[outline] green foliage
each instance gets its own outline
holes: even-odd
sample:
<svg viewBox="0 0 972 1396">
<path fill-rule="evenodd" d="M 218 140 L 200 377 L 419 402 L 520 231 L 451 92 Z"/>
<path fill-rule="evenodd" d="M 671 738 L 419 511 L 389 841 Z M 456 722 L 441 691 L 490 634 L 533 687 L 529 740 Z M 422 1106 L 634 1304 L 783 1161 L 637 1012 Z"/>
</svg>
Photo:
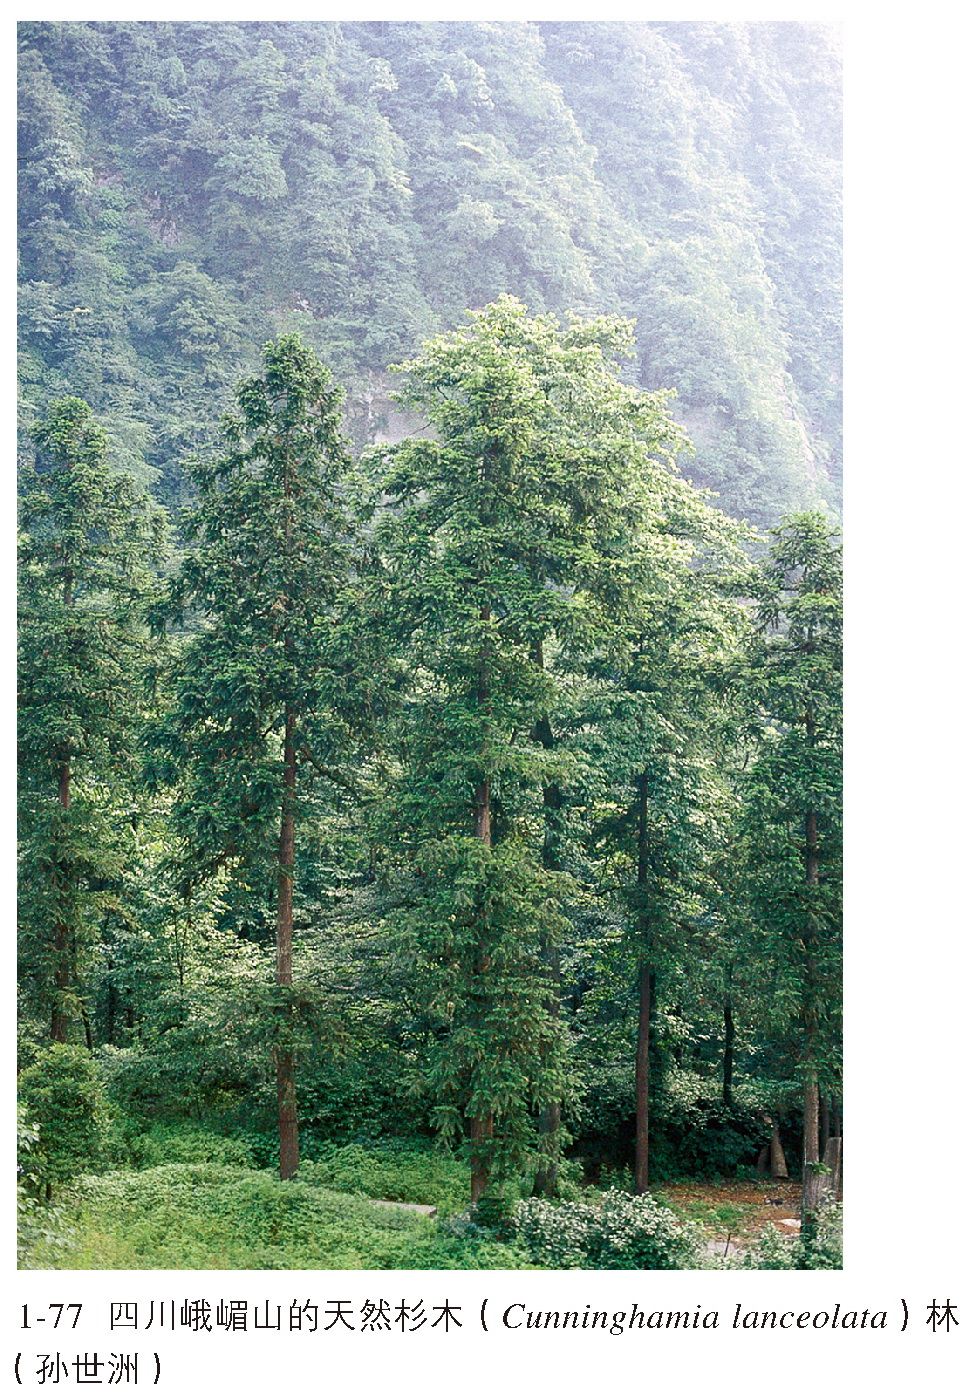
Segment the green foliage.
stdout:
<svg viewBox="0 0 972 1396">
<path fill-rule="evenodd" d="M 233 868 L 275 870 L 285 775 L 282 751 L 286 712 L 298 714 L 302 769 L 314 773 L 308 756 L 326 764 L 338 755 L 336 723 L 325 708 L 326 691 L 340 683 L 328 645 L 336 593 L 345 582 L 347 518 L 338 498 L 338 478 L 347 462 L 338 422 L 339 393 L 328 372 L 295 335 L 264 347 L 265 376 L 243 381 L 237 391 L 239 415 L 223 421 L 228 453 L 214 462 L 193 464 L 200 497 L 185 521 L 193 545 L 171 585 L 168 612 L 175 619 L 195 615 L 203 622 L 179 655 L 174 716 L 151 735 L 149 779 L 179 781 L 173 819 L 184 843 L 185 892 L 229 863 Z"/>
<path fill-rule="evenodd" d="M 132 808 L 136 729 L 143 710 L 141 679 L 149 654 L 145 617 L 153 562 L 158 563 L 164 537 L 161 515 L 134 483 L 109 465 L 107 437 L 82 400 L 69 398 L 53 403 L 46 418 L 31 429 L 36 454 L 25 480 L 21 507 L 20 608 L 18 619 L 18 703 L 21 953 L 25 981 L 31 985 L 36 1006 L 50 1015 L 52 1036 L 64 1041 L 70 1022 L 84 1017 L 82 956 L 106 925 L 124 923 L 132 915 L 124 877 L 132 830 L 111 806 L 107 785 Z"/>
<path fill-rule="evenodd" d="M 379 1208 L 362 1199 L 298 1180 L 282 1183 L 268 1174 L 224 1164 L 170 1164 L 138 1172 L 83 1179 L 73 1199 L 70 1218 L 76 1234 L 68 1249 L 53 1259 L 58 1268 L 73 1269 L 507 1269 L 524 1268 L 525 1261 L 514 1248 L 482 1239 L 466 1242 L 439 1232 L 433 1221 L 398 1209 Z M 52 1263 L 52 1251 L 41 1242 L 27 1255 L 28 1268 L 45 1268 Z"/>
<path fill-rule="evenodd" d="M 87 1041 L 106 1080 L 115 1123 L 84 1164 L 240 1165 L 238 1207 L 245 1213 L 243 1163 L 271 1161 L 275 1053 L 299 1081 L 307 1207 L 327 1185 L 458 1205 L 458 1158 L 384 1146 L 438 1128 L 490 1186 L 467 1233 L 440 1235 L 434 1246 L 493 1245 L 483 1219 L 547 1176 L 571 1132 L 590 1169 L 630 1162 L 636 1041 L 655 1173 L 733 1171 L 759 1144 L 758 1099 L 780 1115 L 802 1076 L 837 1086 L 839 1029 L 839 595 L 836 547 L 822 509 L 832 500 L 839 446 L 836 54 L 827 28 L 811 24 L 436 22 L 26 23 L 20 26 L 22 561 L 20 773 L 23 1041 L 27 1061 L 44 1035 Z M 184 555 L 167 560 L 166 643 L 149 654 L 144 607 L 163 532 L 140 486 L 152 482 L 170 508 L 187 502 Z M 160 1236 L 149 1216 L 131 1249 L 94 1182 L 78 1205 L 93 1227 L 79 1251 L 100 1264 L 146 1263 Z M 741 554 L 760 545 L 716 514 L 674 469 L 677 453 L 693 478 L 716 488 L 727 510 L 779 529 L 764 567 L 747 573 Z M 225 1253 L 207 1217 L 192 1215 L 184 1256 L 246 1256 L 247 1223 Z M 143 1196 L 174 1219 L 190 1214 L 186 1171 Z M 341 414 L 360 444 L 380 441 L 352 474 Z M 260 1221 L 251 1237 L 260 1265 L 281 1259 Z M 256 1213 L 287 1195 L 258 1181 Z M 404 359 L 395 397 L 385 372 L 389 359 Z M 361 1255 L 391 1256 L 384 1241 L 363 1240 Z M 319 352 L 349 385 L 343 399 Z"/>
<path fill-rule="evenodd" d="M 768 1226 L 761 1232 L 757 1243 L 740 1262 L 739 1268 L 765 1270 L 796 1269 L 843 1269 L 842 1236 L 842 1204 L 832 1204 L 820 1210 L 812 1239 L 806 1242 L 802 1237 L 783 1237 L 776 1227 Z"/>
<path fill-rule="evenodd" d="M 181 1126 L 155 1124 L 147 1133 L 133 1137 L 129 1147 L 132 1161 L 139 1169 L 148 1169 L 170 1164 L 224 1164 L 250 1167 L 254 1162 L 246 1140 L 216 1135 L 204 1129 Z"/>
<path fill-rule="evenodd" d="M 389 1141 L 377 1149 L 359 1145 L 330 1145 L 317 1148 L 312 1159 L 301 1165 L 302 1180 L 317 1182 L 336 1191 L 361 1194 L 371 1198 L 432 1205 L 444 1216 L 461 1209 L 468 1202 L 468 1171 L 460 1160 L 442 1151 L 409 1147 L 407 1141 Z"/>
<path fill-rule="evenodd" d="M 702 1178 L 731 1177 L 742 1167 L 752 1168 L 765 1141 L 766 1129 L 761 1112 L 737 1106 L 727 1107 L 721 1102 L 698 1100 L 687 1105 L 665 1096 L 657 1105 L 653 1121 L 656 1141 L 653 1162 L 654 1175 L 683 1176 Z"/>
<path fill-rule="evenodd" d="M 27 1107 L 17 1103 L 17 1149 L 18 1165 L 17 1188 L 17 1268 L 24 1268 L 31 1253 L 39 1248 L 51 1256 L 56 1256 L 59 1248 L 69 1245 L 74 1233 L 65 1225 L 63 1206 L 42 1199 L 43 1183 L 41 1177 L 34 1170 L 37 1163 L 38 1127 L 28 1123 Z"/>
<path fill-rule="evenodd" d="M 58 1185 L 97 1163 L 101 1151 L 106 1123 L 103 1093 L 96 1067 L 89 1053 L 80 1047 L 54 1042 L 38 1050 L 31 1065 L 20 1073 L 18 1091 L 26 1119 L 31 1120 L 31 1130 L 36 1130 L 36 1140 L 31 1140 L 30 1175 L 37 1187 Z"/>
<path fill-rule="evenodd" d="M 795 515 L 778 531 L 764 572 L 753 661 L 756 688 L 770 724 L 757 759 L 747 777 L 745 813 L 747 880 L 753 923 L 749 944 L 774 967 L 772 992 L 766 996 L 765 1010 L 780 1031 L 799 1038 L 799 1057 L 804 1066 L 833 1079 L 840 1028 L 842 822 L 841 818 L 842 746 L 841 687 L 842 596 L 840 551 L 837 536 L 821 515 Z"/>
<path fill-rule="evenodd" d="M 793 508 L 821 507 L 839 477 L 839 58 L 831 29 L 815 24 L 368 22 L 177 23 L 110 21 L 21 24 L 19 125 L 23 379 L 28 415 L 54 397 L 79 393 L 102 415 L 126 464 L 144 480 L 157 474 L 168 503 L 185 497 L 179 458 L 211 440 L 209 399 L 226 406 L 233 380 L 252 369 L 265 336 L 299 330 L 349 382 L 359 436 L 371 440 L 389 414 L 385 368 L 437 330 L 457 325 L 464 309 L 513 292 L 536 312 L 623 313 L 638 318 L 638 380 L 644 388 L 677 387 L 680 418 L 698 442 L 692 478 L 720 490 L 724 507 L 766 525 Z"/>
<path fill-rule="evenodd" d="M 392 617 L 417 694 L 402 732 L 403 763 L 393 808 L 411 844 L 409 907 L 399 922 L 436 1036 L 424 1081 L 434 1094 L 437 1122 L 449 1140 L 459 1136 L 464 1118 L 483 1123 L 484 1134 L 471 1129 L 470 1154 L 500 1175 L 520 1169 L 536 1137 L 530 1110 L 564 1091 L 562 1030 L 550 1007 L 549 955 L 567 926 L 557 907 L 571 895 L 571 880 L 550 867 L 548 806 L 551 786 L 565 777 L 563 758 L 539 735 L 556 700 L 556 689 L 544 666 L 544 642 L 568 653 L 598 644 L 613 648 L 616 626 L 612 608 L 632 587 L 625 547 L 653 505 L 678 489 L 656 455 L 670 459 L 682 440 L 665 411 L 665 395 L 644 395 L 619 381 L 613 360 L 630 345 L 630 327 L 617 320 L 573 321 L 564 330 L 507 296 L 472 317 L 467 329 L 430 341 L 421 358 L 404 365 L 403 401 L 428 413 L 436 439 L 410 439 L 381 453 L 390 467 L 384 489 L 397 507 L 378 526 Z M 541 1141 L 556 1153 L 558 1140 Z"/>
<path fill-rule="evenodd" d="M 520 1202 L 514 1213 L 514 1234 L 538 1264 L 551 1269 L 669 1269 L 696 1268 L 701 1260 L 701 1249 L 693 1231 L 679 1226 L 674 1214 L 647 1194 L 636 1197 L 613 1189 L 602 1194 L 596 1203 L 568 1202 L 553 1204 L 537 1198 Z"/>
</svg>

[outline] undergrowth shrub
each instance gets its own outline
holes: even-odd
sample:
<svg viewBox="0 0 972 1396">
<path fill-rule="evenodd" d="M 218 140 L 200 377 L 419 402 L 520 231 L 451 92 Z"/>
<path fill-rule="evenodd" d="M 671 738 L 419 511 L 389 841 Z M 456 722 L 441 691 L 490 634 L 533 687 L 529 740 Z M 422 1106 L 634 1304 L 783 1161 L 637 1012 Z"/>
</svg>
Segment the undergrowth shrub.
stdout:
<svg viewBox="0 0 972 1396">
<path fill-rule="evenodd" d="M 671 1269 L 694 1268 L 704 1264 L 704 1254 L 693 1230 L 680 1226 L 674 1214 L 648 1195 L 634 1196 L 611 1188 L 595 1203 L 567 1202 L 556 1204 L 539 1199 L 528 1199 L 518 1204 L 513 1217 L 515 1235 L 538 1265 L 554 1269 Z"/>
<path fill-rule="evenodd" d="M 33 1063 L 22 1071 L 18 1083 L 18 1093 L 25 1115 L 36 1135 L 32 1143 L 30 1176 L 37 1192 L 57 1185 L 100 1162 L 106 1131 L 107 1121 L 101 1083 L 91 1055 L 80 1046 L 51 1042 L 37 1051 Z"/>
<path fill-rule="evenodd" d="M 215 1039 L 205 1024 L 175 1025 L 165 1034 L 165 1048 L 102 1046 L 97 1055 L 111 1105 L 142 1128 L 154 1121 L 167 1118 L 182 1121 L 219 1118 L 248 1103 L 252 1115 L 254 1097 L 259 1093 L 261 1073 L 259 1063 L 247 1057 L 238 1044 Z"/>
<path fill-rule="evenodd" d="M 130 1139 L 128 1147 L 134 1164 L 140 1168 L 150 1168 L 169 1163 L 222 1163 L 250 1167 L 255 1166 L 252 1152 L 247 1142 L 239 1138 L 225 1137 L 204 1129 L 191 1126 L 156 1124 L 147 1132 Z"/>
<path fill-rule="evenodd" d="M 41 1245 L 51 1254 L 70 1243 L 73 1234 L 65 1227 L 62 1208 L 58 1205 L 44 1202 L 39 1196 L 40 1180 L 33 1171 L 35 1150 L 39 1140 L 39 1131 L 28 1119 L 25 1106 L 17 1105 L 17 1268 L 25 1267 L 29 1253 Z"/>
<path fill-rule="evenodd" d="M 775 1227 L 768 1225 L 762 1231 L 754 1247 L 741 1261 L 739 1268 L 764 1270 L 803 1269 L 842 1269 L 842 1204 L 836 1203 L 819 1209 L 815 1231 L 808 1237 L 784 1237 Z"/>
<path fill-rule="evenodd" d="M 468 1166 L 446 1153 L 429 1148 L 421 1149 L 386 1141 L 378 1149 L 356 1144 L 318 1146 L 313 1159 L 300 1164 L 300 1178 L 342 1191 L 362 1194 L 371 1198 L 435 1205 L 443 1215 L 461 1209 L 468 1199 L 469 1181 Z"/>
</svg>

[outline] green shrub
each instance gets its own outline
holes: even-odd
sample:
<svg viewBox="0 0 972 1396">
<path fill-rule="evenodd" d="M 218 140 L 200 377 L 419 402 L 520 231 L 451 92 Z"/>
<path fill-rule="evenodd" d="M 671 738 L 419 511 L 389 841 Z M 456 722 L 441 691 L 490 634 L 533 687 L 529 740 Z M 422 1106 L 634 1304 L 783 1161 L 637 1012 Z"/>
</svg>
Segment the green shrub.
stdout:
<svg viewBox="0 0 972 1396">
<path fill-rule="evenodd" d="M 301 1162 L 300 1175 L 303 1180 L 315 1182 L 340 1191 L 361 1194 L 371 1198 L 434 1205 L 443 1215 L 460 1210 L 468 1202 L 469 1184 L 468 1166 L 451 1155 L 431 1147 L 422 1149 L 390 1141 L 371 1148 L 358 1144 L 319 1146 L 312 1161 Z"/>
<path fill-rule="evenodd" d="M 207 1023 L 176 1024 L 165 1033 L 164 1048 L 103 1046 L 98 1053 L 109 1099 L 125 1116 L 144 1125 L 156 1119 L 187 1120 L 220 1117 L 246 1107 L 252 1113 L 262 1080 L 262 1063 L 250 1057 L 233 1039 L 216 1038 Z"/>
<path fill-rule="evenodd" d="M 834 1203 L 820 1209 L 811 1235 L 806 1240 L 800 1239 L 799 1269 L 843 1269 L 842 1240 L 842 1204 Z"/>
<path fill-rule="evenodd" d="M 38 1196 L 41 1181 L 33 1171 L 35 1150 L 40 1138 L 37 1127 L 28 1122 L 25 1106 L 17 1104 L 17 1147 L 18 1151 L 17 1180 L 17 1263 L 19 1268 L 23 1268 L 31 1251 L 41 1245 L 51 1252 L 70 1243 L 71 1234 L 64 1226 L 61 1207 L 44 1203 Z"/>
<path fill-rule="evenodd" d="M 754 1168 L 762 1145 L 766 1142 L 765 1106 L 739 1101 L 728 1107 L 720 1097 L 704 1095 L 705 1084 L 692 1072 L 671 1073 L 664 1089 L 655 1100 L 650 1125 L 650 1178 L 657 1182 L 681 1178 L 704 1178 L 736 1176 L 739 1171 Z M 619 1065 L 589 1067 L 587 1090 L 570 1125 L 578 1152 L 605 1163 L 609 1168 L 627 1167 L 633 1159 L 635 1118 L 629 1064 L 626 1060 Z"/>
<path fill-rule="evenodd" d="M 18 1095 L 37 1136 L 31 1155 L 31 1173 L 39 1190 L 59 1183 L 97 1164 L 101 1156 L 106 1126 L 103 1094 L 95 1063 L 83 1047 L 52 1042 L 37 1052 L 33 1064 L 22 1071 L 18 1084 Z"/>
<path fill-rule="evenodd" d="M 765 1270 L 800 1269 L 839 1269 L 843 1268 L 842 1249 L 842 1204 L 833 1204 L 820 1209 L 815 1227 L 809 1236 L 783 1237 L 775 1227 L 768 1225 L 762 1230 L 755 1246 L 741 1261 L 739 1268 Z"/>
<path fill-rule="evenodd" d="M 190 1125 L 156 1124 L 149 1131 L 130 1140 L 129 1147 L 133 1162 L 140 1168 L 150 1168 L 169 1163 L 222 1163 L 253 1167 L 254 1161 L 248 1142 L 242 1139 L 222 1136 Z"/>
<path fill-rule="evenodd" d="M 613 1189 L 603 1193 L 597 1203 L 566 1202 L 557 1204 L 534 1198 L 521 1202 L 514 1212 L 515 1235 L 535 1261 L 547 1269 L 669 1269 L 692 1268 L 705 1262 L 694 1232 L 680 1226 L 673 1212 L 659 1205 L 650 1195 L 634 1196 Z"/>
</svg>

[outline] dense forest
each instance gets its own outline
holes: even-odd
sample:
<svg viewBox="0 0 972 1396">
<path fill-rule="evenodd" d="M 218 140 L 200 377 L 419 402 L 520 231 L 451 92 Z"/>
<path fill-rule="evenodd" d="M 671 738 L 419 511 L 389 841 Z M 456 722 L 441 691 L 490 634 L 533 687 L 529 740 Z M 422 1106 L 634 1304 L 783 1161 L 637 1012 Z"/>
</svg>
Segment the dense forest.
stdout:
<svg viewBox="0 0 972 1396">
<path fill-rule="evenodd" d="M 19 1185 L 22 1265 L 85 1268 L 654 1268 L 839 1265 L 841 748 L 839 56 L 827 26 L 801 23 L 141 23 L 20 24 Z M 761 1179 L 794 1200 L 796 1237 L 774 1228 L 714 1257 L 711 1235 L 743 1232 Z M 721 1204 L 691 1208 L 682 1183 L 722 1180 Z"/>
</svg>

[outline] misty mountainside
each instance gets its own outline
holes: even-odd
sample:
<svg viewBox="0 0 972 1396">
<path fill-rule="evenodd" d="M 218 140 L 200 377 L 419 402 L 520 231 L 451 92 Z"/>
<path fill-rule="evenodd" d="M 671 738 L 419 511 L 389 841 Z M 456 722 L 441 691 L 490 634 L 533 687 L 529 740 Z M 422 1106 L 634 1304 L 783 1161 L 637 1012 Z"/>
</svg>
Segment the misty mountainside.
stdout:
<svg viewBox="0 0 972 1396">
<path fill-rule="evenodd" d="M 54 398 L 85 398 L 109 431 L 115 460 L 175 506 L 187 493 L 180 460 L 206 443 L 239 375 L 252 371 L 268 338 L 295 330 L 322 355 L 348 390 L 347 423 L 358 445 L 396 431 L 389 365 L 411 356 L 423 340 L 508 291 L 537 313 L 621 313 L 637 320 L 637 354 L 627 372 L 642 387 L 676 389 L 674 412 L 696 446 L 682 467 L 722 508 L 766 528 L 792 509 L 840 508 L 840 62 L 833 30 L 822 24 L 787 22 L 111 22 L 21 23 L 19 126 L 22 421 L 28 426 Z"/>
</svg>

